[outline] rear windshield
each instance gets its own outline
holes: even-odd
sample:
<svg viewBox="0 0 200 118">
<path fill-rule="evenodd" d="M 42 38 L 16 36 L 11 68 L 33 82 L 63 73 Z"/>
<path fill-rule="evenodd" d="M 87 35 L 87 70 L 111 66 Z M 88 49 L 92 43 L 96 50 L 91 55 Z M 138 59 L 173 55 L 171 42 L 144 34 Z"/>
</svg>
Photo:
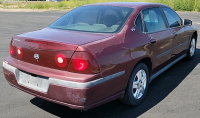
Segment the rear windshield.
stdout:
<svg viewBox="0 0 200 118">
<path fill-rule="evenodd" d="M 113 33 L 117 32 L 122 28 L 132 12 L 133 12 L 134 9 L 132 8 L 123 7 L 111 6 L 81 6 L 83 7 L 79 7 L 69 12 L 57 20 L 49 26 L 51 28 L 67 30 L 80 31 L 86 32 L 105 33 Z"/>
</svg>

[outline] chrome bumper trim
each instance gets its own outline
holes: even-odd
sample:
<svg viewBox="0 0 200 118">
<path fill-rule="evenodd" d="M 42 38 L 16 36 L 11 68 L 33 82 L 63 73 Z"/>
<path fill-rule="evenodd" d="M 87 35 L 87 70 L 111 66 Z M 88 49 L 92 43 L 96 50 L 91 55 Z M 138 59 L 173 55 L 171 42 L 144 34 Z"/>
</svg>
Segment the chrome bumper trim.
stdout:
<svg viewBox="0 0 200 118">
<path fill-rule="evenodd" d="M 49 85 L 51 84 L 58 85 L 66 87 L 75 88 L 82 89 L 91 87 L 102 83 L 115 78 L 120 76 L 124 74 L 125 73 L 125 69 L 124 71 L 121 71 L 116 73 L 99 79 L 88 82 L 83 83 L 79 82 L 68 81 L 62 80 L 55 78 L 50 78 L 49 76 L 48 82 L 46 87 L 42 88 L 35 87 L 31 86 L 21 85 L 35 90 L 46 93 L 48 92 Z M 21 71 L 16 68 L 10 65 L 5 61 L 3 61 L 3 67 L 8 70 L 12 72 L 15 76 L 18 82 L 18 84 L 22 85 L 20 83 L 19 72 L 19 71 Z"/>
</svg>

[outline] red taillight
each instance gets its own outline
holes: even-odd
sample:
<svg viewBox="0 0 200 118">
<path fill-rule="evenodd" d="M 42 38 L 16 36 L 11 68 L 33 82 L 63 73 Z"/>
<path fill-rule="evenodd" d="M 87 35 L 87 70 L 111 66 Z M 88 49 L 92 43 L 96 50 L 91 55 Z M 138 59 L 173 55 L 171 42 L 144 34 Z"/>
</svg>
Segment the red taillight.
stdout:
<svg viewBox="0 0 200 118">
<path fill-rule="evenodd" d="M 91 74 L 98 73 L 100 72 L 99 67 L 95 58 L 91 53 L 87 52 L 75 52 L 72 57 L 68 67 L 67 71 L 86 74 Z"/>
<path fill-rule="evenodd" d="M 67 60 L 65 56 L 66 55 L 61 54 L 57 54 L 55 57 L 55 59 L 56 65 L 63 68 L 64 67 L 67 65 Z"/>
<path fill-rule="evenodd" d="M 16 49 L 17 55 L 20 59 L 21 58 L 23 57 L 23 51 L 21 47 L 17 47 L 17 51 Z"/>
<path fill-rule="evenodd" d="M 88 61 L 86 60 L 74 59 L 73 58 L 72 63 L 75 69 L 80 70 L 81 71 L 86 69 L 88 65 Z"/>
<path fill-rule="evenodd" d="M 14 53 L 14 49 L 11 43 L 10 46 L 10 54 L 13 55 Z"/>
</svg>

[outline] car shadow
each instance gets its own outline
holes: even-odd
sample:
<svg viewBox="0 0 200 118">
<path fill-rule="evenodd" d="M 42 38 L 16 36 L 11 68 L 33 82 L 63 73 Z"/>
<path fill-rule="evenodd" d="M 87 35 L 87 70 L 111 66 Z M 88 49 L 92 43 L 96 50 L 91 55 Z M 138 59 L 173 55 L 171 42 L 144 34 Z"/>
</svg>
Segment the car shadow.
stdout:
<svg viewBox="0 0 200 118">
<path fill-rule="evenodd" d="M 74 110 L 64 106 L 44 100 L 41 99 L 36 97 L 30 100 L 31 103 L 36 106 L 58 117 L 77 118 L 81 117 L 82 118 L 101 118 L 105 117 L 114 118 L 132 118 L 137 117 L 141 115 L 156 105 L 160 102 L 174 90 L 190 73 L 200 62 L 199 57 L 200 59 L 200 49 L 197 49 L 195 54 L 195 58 L 193 60 L 189 61 L 185 59 L 183 59 L 171 67 L 166 71 L 152 81 L 149 87 L 149 89 L 147 95 L 145 99 L 140 105 L 136 107 L 132 107 L 125 105 L 118 100 L 113 101 L 95 108 L 86 111 Z"/>
</svg>

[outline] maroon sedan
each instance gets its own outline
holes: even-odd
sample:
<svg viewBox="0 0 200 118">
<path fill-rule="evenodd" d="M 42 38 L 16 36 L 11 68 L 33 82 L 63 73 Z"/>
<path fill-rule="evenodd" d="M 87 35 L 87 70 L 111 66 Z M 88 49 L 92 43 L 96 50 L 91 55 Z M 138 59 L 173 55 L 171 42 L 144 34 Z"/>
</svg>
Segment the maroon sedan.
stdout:
<svg viewBox="0 0 200 118">
<path fill-rule="evenodd" d="M 182 19 L 168 6 L 160 4 L 129 2 L 119 2 L 117 3 L 104 3 L 87 5 L 79 7 L 69 12 L 57 20 L 48 27 L 40 30 L 19 35 L 13 37 L 10 44 L 10 56 L 3 61 L 3 69 L 5 77 L 10 85 L 35 96 L 57 103 L 67 106 L 74 109 L 86 110 L 119 98 L 126 104 L 133 106 L 140 104 L 144 99 L 146 95 L 149 83 L 155 78 L 175 63 L 183 58 L 191 60 L 194 56 L 196 48 L 197 34 L 197 30 L 190 20 Z"/>
</svg>

